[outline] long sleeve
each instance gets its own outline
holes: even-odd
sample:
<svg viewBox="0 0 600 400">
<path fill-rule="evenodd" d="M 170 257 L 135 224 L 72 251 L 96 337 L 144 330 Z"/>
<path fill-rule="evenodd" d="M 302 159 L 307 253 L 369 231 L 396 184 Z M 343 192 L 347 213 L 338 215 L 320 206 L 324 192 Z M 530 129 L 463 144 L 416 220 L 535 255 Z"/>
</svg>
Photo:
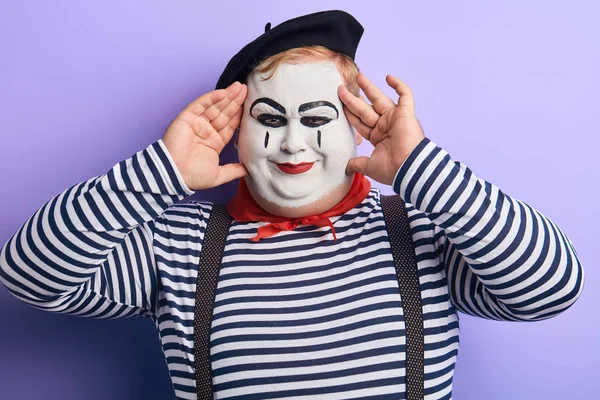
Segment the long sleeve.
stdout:
<svg viewBox="0 0 600 400">
<path fill-rule="evenodd" d="M 153 240 L 153 221 L 173 204 L 194 192 L 187 188 L 164 144 L 159 140 L 116 165 L 105 174 L 80 183 L 57 195 L 33 214 L 0 251 L 0 280 L 14 296 L 39 309 L 68 314 L 100 318 L 118 318 L 134 316 L 152 316 L 156 306 L 157 276 L 152 246 Z"/>
<path fill-rule="evenodd" d="M 452 160 L 449 154 L 429 139 L 425 137 L 404 162 L 394 179 L 393 188 L 403 199 L 425 214 L 445 234 L 441 243 L 450 299 L 456 308 L 465 313 L 495 320 L 529 321 L 540 320 L 554 316 L 565 310 L 575 302 L 583 289 L 584 273 L 571 240 L 549 218 L 525 203 L 507 195 L 494 185 L 479 178 L 463 164 Z"/>
</svg>

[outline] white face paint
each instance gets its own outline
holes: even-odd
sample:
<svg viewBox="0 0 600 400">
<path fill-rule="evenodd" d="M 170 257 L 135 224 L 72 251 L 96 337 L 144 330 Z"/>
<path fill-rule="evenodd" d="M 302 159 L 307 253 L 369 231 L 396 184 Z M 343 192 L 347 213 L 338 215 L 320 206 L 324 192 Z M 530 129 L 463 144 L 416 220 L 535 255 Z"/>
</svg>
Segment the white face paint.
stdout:
<svg viewBox="0 0 600 400">
<path fill-rule="evenodd" d="M 356 156 L 355 134 L 344 113 L 342 103 L 337 94 L 338 86 L 344 83 L 335 64 L 331 61 L 299 64 L 281 64 L 271 79 L 263 80 L 264 76 L 253 71 L 248 78 L 248 95 L 245 101 L 239 134 L 238 147 L 239 158 L 249 172 L 246 181 L 251 193 L 281 207 L 298 207 L 310 204 L 329 194 L 343 183 L 353 179 L 345 175 L 345 169 L 349 159 Z"/>
</svg>

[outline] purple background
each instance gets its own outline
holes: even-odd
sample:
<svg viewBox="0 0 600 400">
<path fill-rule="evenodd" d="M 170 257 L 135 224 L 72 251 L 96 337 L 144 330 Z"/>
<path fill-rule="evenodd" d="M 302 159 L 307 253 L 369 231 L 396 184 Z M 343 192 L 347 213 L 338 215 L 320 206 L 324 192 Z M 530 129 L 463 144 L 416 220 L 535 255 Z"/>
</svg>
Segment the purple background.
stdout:
<svg viewBox="0 0 600 400">
<path fill-rule="evenodd" d="M 0 3 L 0 245 L 4 244 L 26 219 L 51 197 L 81 181 L 106 173 L 113 165 L 160 138 L 169 122 L 187 103 L 213 87 L 225 63 L 242 46 L 260 34 L 266 22 L 276 24 L 301 14 L 340 7 L 352 13 L 367 29 L 356 57 L 361 70 L 382 88 L 389 72 L 406 81 L 415 93 L 417 114 L 428 137 L 480 176 L 550 217 L 571 239 L 586 270 L 586 284 L 582 297 L 569 311 L 553 319 L 536 323 L 500 323 L 461 315 L 461 344 L 454 385 L 455 399 L 597 399 L 597 379 L 600 368 L 598 305 L 600 298 L 596 259 L 600 176 L 597 166 L 600 52 L 599 4 L 592 2 L 507 1 L 501 2 L 460 1 L 410 4 L 406 2 L 278 1 L 130 1 L 124 2 L 26 1 Z M 16 300 L 0 284 L 0 399 L 169 399 L 174 397 L 155 328 L 149 320 L 102 321 L 42 312 Z M 236 183 L 201 194 L 201 198 L 228 200 Z M 361 153 L 369 154 L 369 146 L 363 143 Z"/>
</svg>

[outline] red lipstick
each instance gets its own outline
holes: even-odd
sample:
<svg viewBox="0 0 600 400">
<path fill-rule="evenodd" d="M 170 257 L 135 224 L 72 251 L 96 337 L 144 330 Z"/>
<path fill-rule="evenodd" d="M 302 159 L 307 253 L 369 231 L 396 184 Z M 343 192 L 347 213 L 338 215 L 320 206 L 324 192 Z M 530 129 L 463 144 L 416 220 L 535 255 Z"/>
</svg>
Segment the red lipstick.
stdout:
<svg viewBox="0 0 600 400">
<path fill-rule="evenodd" d="M 289 174 L 298 174 L 303 173 L 311 169 L 314 163 L 315 162 L 310 162 L 312 163 L 301 163 L 297 164 L 285 163 L 282 164 L 278 163 L 276 164 L 279 169 L 283 172 Z"/>
</svg>

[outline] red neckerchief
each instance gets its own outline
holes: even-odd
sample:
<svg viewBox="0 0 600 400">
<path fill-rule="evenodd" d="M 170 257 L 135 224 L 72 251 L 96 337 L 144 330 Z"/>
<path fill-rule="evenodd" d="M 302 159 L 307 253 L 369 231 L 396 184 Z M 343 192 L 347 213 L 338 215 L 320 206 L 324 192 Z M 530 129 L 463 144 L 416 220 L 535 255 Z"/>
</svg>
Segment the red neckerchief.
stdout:
<svg viewBox="0 0 600 400">
<path fill-rule="evenodd" d="M 357 206 L 365 199 L 371 188 L 371 183 L 363 174 L 355 173 L 351 187 L 348 193 L 339 203 L 329 210 L 321 214 L 297 218 L 290 218 L 277 216 L 269 213 L 260 207 L 251 195 L 244 178 L 240 179 L 237 195 L 227 204 L 227 210 L 234 220 L 238 221 L 247 222 L 265 221 L 271 223 L 258 228 L 257 235 L 251 238 L 251 241 L 256 242 L 263 238 L 271 237 L 282 231 L 287 231 L 296 229 L 300 224 L 320 226 L 320 227 L 327 226 L 331 228 L 334 240 L 337 240 L 334 227 L 328 217 L 340 215 Z"/>
</svg>

